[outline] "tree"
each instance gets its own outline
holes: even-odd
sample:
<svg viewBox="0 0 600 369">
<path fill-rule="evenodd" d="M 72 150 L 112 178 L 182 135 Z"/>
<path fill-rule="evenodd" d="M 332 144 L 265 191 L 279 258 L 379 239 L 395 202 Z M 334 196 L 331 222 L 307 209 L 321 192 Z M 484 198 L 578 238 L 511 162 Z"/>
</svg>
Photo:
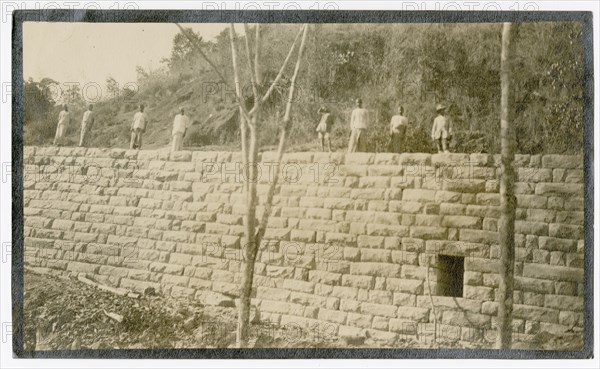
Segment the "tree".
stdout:
<svg viewBox="0 0 600 369">
<path fill-rule="evenodd" d="M 513 165 L 515 152 L 516 138 L 513 120 L 514 114 L 514 97 L 511 90 L 512 86 L 515 42 L 519 24 L 504 23 L 502 33 L 501 68 L 501 129 L 500 133 L 501 145 L 501 167 L 502 175 L 500 181 L 500 195 L 501 199 L 500 208 L 501 215 L 499 221 L 500 261 L 500 275 L 498 300 L 499 306 L 498 311 L 499 339 L 496 346 L 500 349 L 510 349 L 512 342 L 512 324 L 515 252 L 514 233 L 516 198 L 514 194 L 515 172 Z"/>
<path fill-rule="evenodd" d="M 148 78 L 149 77 L 149 73 L 145 71 L 143 67 L 139 65 L 136 66 L 137 81 L 140 82 Z"/>
<path fill-rule="evenodd" d="M 45 144 L 50 141 L 54 135 L 56 124 L 56 118 L 59 108 L 54 106 L 58 100 L 65 97 L 61 95 L 60 87 L 57 82 L 49 78 L 44 78 L 37 82 L 30 78 L 24 82 L 24 93 L 23 130 L 25 142 L 30 145 L 38 145 Z"/>
<path fill-rule="evenodd" d="M 246 56 L 254 98 L 254 106 L 248 111 L 242 94 L 240 76 L 240 69 L 238 65 L 236 37 L 234 26 L 230 23 L 229 32 L 236 97 L 240 116 L 241 143 L 245 174 L 247 182 L 244 187 L 246 198 L 244 253 L 245 259 L 242 268 L 242 283 L 238 308 L 238 323 L 236 335 L 236 344 L 238 348 L 246 347 L 248 343 L 248 336 L 250 305 L 255 262 L 258 251 L 265 233 L 279 176 L 279 169 L 285 149 L 287 135 L 292 122 L 292 109 L 294 100 L 296 83 L 300 70 L 308 29 L 308 24 L 303 25 L 297 35 L 285 59 L 277 76 L 265 94 L 261 98 L 258 87 L 258 81 L 262 81 L 261 68 L 261 36 L 260 25 L 256 25 L 256 30 L 254 54 L 254 64 L 251 60 L 250 43 L 246 40 Z M 288 94 L 288 98 L 281 128 L 274 176 L 270 184 L 262 216 L 258 224 L 256 217 L 256 207 L 258 203 L 257 191 L 258 155 L 258 139 L 259 133 L 257 127 L 261 117 L 261 107 L 269 98 L 281 79 L 301 35 L 301 40 L 297 55 L 297 59 Z M 177 25 L 188 39 L 194 48 L 214 70 L 225 85 L 229 85 L 228 81 L 210 58 L 203 51 L 201 45 L 178 24 Z M 246 26 L 246 37 L 250 37 Z"/>
<path fill-rule="evenodd" d="M 116 99 L 119 97 L 120 91 L 119 85 L 117 81 L 111 76 L 109 76 L 106 80 L 106 85 L 107 91 L 109 95 L 109 98 Z"/>
<path fill-rule="evenodd" d="M 45 121 L 49 112 L 55 103 L 54 97 L 52 95 L 50 86 L 58 86 L 57 82 L 50 79 L 46 78 L 39 82 L 36 82 L 31 78 L 24 82 L 24 125 L 36 121 Z"/>
</svg>

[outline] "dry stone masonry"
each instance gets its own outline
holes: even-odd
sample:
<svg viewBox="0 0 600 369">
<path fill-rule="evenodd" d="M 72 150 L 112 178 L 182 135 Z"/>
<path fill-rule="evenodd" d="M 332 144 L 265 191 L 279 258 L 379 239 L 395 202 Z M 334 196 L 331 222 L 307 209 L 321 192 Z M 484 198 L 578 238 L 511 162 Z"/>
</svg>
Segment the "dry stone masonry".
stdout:
<svg viewBox="0 0 600 369">
<path fill-rule="evenodd" d="M 253 305 L 259 310 L 261 319 L 279 325 L 293 324 L 334 336 L 364 337 L 387 345 L 405 337 L 441 336 L 467 342 L 490 339 L 496 322 L 498 277 L 499 157 L 485 154 L 356 154 L 288 153 L 281 168 L 282 179 L 255 270 Z M 244 181 L 248 180 L 239 153 L 144 151 L 84 148 L 24 147 L 24 225 L 26 265 L 84 274 L 100 283 L 141 292 L 150 287 L 163 294 L 217 304 L 230 304 L 239 292 L 243 254 Z M 514 312 L 514 335 L 531 335 L 544 331 L 555 333 L 583 329 L 583 161 L 580 156 L 520 155 L 515 159 L 518 167 Z M 263 202 L 274 171 L 275 153 L 263 152 L 256 181 Z"/>
</svg>

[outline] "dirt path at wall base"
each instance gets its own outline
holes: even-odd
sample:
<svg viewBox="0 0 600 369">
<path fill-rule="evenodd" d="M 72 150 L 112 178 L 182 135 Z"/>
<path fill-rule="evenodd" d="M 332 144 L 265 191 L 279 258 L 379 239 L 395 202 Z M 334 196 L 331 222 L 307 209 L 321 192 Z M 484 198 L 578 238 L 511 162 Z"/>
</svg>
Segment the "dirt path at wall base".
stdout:
<svg viewBox="0 0 600 369">
<path fill-rule="evenodd" d="M 204 306 L 197 301 L 146 295 L 136 298 L 115 295 L 98 289 L 66 276 L 43 275 L 26 272 L 24 276 L 24 347 L 26 351 L 105 349 L 232 348 L 235 343 L 236 311 L 233 307 Z M 362 342 L 349 342 L 336 336 L 320 335 L 316 338 L 309 332 L 300 333 L 297 328 L 276 326 L 256 320 L 251 329 L 251 345 L 255 348 L 347 348 L 384 347 Z M 514 348 L 529 349 L 581 350 L 581 333 L 570 336 L 539 335 L 523 342 L 516 342 Z M 391 348 L 491 348 L 485 345 L 472 343 L 466 346 L 464 342 L 451 342 L 435 343 L 408 339 L 397 341 Z M 115 314 L 124 318 L 120 322 L 108 316 Z"/>
<path fill-rule="evenodd" d="M 197 301 L 146 295 L 136 298 L 116 295 L 82 283 L 76 279 L 63 276 L 42 275 L 26 272 L 24 278 L 24 316 L 25 322 L 24 347 L 26 351 L 98 349 L 207 348 L 227 348 L 235 345 L 235 326 L 237 311 L 233 308 L 214 306 L 204 306 Z M 294 332 L 289 332 L 289 337 L 272 335 L 274 327 L 264 323 L 257 323 L 252 325 L 251 342 L 254 347 L 316 347 L 315 343 L 298 339 Z M 109 317 L 111 313 L 123 317 L 121 323 Z M 332 347 L 332 343 L 318 342 L 317 347 Z"/>
</svg>

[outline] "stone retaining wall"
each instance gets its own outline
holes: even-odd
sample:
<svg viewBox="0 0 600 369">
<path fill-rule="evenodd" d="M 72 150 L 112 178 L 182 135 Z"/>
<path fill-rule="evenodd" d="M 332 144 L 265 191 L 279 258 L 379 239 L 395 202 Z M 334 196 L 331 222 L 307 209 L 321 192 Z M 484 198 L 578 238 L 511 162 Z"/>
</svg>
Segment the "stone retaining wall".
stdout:
<svg viewBox="0 0 600 369">
<path fill-rule="evenodd" d="M 355 154 L 287 153 L 274 209 L 256 267 L 254 303 L 262 319 L 279 325 L 294 324 L 323 331 L 323 335 L 362 336 L 383 344 L 392 344 L 402 336 L 428 337 L 433 335 L 432 323 L 459 341 L 486 340 L 486 331 L 493 331 L 497 309 L 498 267 L 499 157 L 485 154 Z M 119 149 L 24 147 L 24 203 L 25 261 L 28 265 L 84 274 L 102 283 L 142 292 L 149 286 L 166 295 L 200 299 L 206 303 L 225 301 L 239 293 L 243 257 L 244 171 L 238 153 L 202 152 L 134 151 Z M 514 334 L 530 335 L 543 331 L 558 333 L 583 327 L 583 161 L 580 156 L 520 155 L 515 159 L 518 167 L 514 315 Z M 262 202 L 273 173 L 274 153 L 262 153 L 258 189 Z"/>
</svg>

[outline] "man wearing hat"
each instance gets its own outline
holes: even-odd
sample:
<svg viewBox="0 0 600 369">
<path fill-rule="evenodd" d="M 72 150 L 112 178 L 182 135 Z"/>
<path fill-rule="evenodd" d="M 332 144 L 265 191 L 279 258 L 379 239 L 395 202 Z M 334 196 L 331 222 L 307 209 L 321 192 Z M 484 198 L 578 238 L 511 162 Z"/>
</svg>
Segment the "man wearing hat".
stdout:
<svg viewBox="0 0 600 369">
<path fill-rule="evenodd" d="M 450 120 L 445 116 L 445 111 L 447 107 L 442 104 L 438 104 L 436 107 L 437 117 L 434 119 L 431 136 L 437 145 L 438 153 L 449 153 L 449 141 L 452 135 L 452 128 Z"/>
<path fill-rule="evenodd" d="M 355 102 L 357 107 L 352 111 L 350 126 L 351 130 L 351 134 L 348 147 L 348 152 L 366 152 L 366 131 L 368 127 L 369 121 L 368 110 L 362 107 L 362 99 L 358 98 Z"/>
<path fill-rule="evenodd" d="M 186 132 L 190 125 L 190 120 L 184 113 L 184 108 L 180 106 L 179 110 L 179 114 L 176 115 L 173 123 L 172 138 L 172 152 L 181 150 L 183 145 L 183 139 L 186 133 Z"/>
<path fill-rule="evenodd" d="M 329 110 L 326 106 L 321 106 L 318 112 L 320 115 L 320 121 L 316 129 L 319 138 L 321 143 L 321 147 L 322 151 L 325 151 L 324 144 L 325 140 L 327 141 L 328 147 L 329 152 L 331 152 L 331 143 L 330 136 L 331 128 L 334 122 L 333 117 Z"/>
</svg>

